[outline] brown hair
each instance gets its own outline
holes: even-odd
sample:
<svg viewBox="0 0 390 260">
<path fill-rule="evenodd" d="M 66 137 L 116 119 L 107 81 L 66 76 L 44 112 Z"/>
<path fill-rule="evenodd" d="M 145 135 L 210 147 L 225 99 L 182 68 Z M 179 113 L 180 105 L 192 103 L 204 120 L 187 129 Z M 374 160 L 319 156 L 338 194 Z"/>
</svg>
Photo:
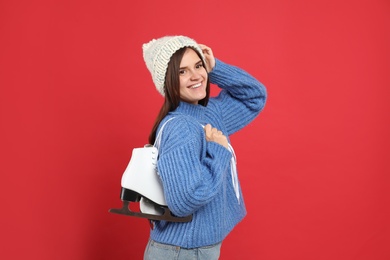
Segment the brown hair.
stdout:
<svg viewBox="0 0 390 260">
<path fill-rule="evenodd" d="M 185 47 L 180 49 L 173 54 L 169 62 L 166 74 L 164 87 L 165 99 L 163 104 L 152 128 L 151 132 L 149 136 L 149 143 L 153 144 L 155 140 L 158 127 L 161 122 L 168 113 L 175 110 L 179 106 L 180 100 L 180 83 L 179 74 L 180 64 L 185 52 L 187 48 L 192 48 L 198 55 L 201 59 L 201 55 L 193 48 L 189 47 Z M 209 100 L 210 92 L 210 83 L 208 77 L 206 88 L 206 97 L 198 102 L 199 105 L 207 106 Z M 202 58 L 202 63 L 205 69 L 206 67 Z"/>
</svg>

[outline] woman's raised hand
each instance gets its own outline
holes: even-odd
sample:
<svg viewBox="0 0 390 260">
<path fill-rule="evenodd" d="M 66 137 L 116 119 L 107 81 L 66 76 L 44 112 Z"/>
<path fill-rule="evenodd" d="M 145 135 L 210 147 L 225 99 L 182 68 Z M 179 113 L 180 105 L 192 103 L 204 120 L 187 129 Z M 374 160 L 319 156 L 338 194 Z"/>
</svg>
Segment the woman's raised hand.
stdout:
<svg viewBox="0 0 390 260">
<path fill-rule="evenodd" d="M 203 44 L 198 44 L 201 49 L 206 60 L 206 66 L 207 72 L 211 72 L 215 66 L 215 58 L 214 56 L 211 48 Z"/>
</svg>

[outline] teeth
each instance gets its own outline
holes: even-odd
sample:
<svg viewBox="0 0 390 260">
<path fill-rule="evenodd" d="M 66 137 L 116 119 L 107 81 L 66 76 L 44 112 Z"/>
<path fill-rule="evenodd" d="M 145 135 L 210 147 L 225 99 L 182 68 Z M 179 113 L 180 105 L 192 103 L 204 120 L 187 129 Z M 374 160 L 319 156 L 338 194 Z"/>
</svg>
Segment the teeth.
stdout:
<svg viewBox="0 0 390 260">
<path fill-rule="evenodd" d="M 196 84 L 191 87 L 192 89 L 197 88 L 201 86 L 201 83 L 197 83 L 199 84 Z"/>
</svg>

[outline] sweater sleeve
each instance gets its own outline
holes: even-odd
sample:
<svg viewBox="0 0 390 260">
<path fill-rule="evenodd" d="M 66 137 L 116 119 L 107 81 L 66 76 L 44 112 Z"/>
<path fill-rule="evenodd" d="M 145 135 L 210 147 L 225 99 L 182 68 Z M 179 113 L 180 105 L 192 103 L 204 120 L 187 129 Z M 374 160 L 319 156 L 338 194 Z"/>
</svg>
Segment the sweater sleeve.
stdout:
<svg viewBox="0 0 390 260">
<path fill-rule="evenodd" d="M 169 208 L 176 216 L 186 216 L 191 214 L 204 205 L 213 199 L 213 197 L 222 189 L 223 175 L 227 173 L 230 165 L 231 154 L 225 147 L 213 142 L 206 142 L 203 130 L 199 123 L 180 118 L 174 119 L 174 124 L 169 124 L 164 131 L 161 142 L 161 146 L 159 150 L 158 171 L 163 184 L 165 197 Z"/>
<path fill-rule="evenodd" d="M 223 89 L 210 105 L 214 105 L 216 110 L 220 112 L 224 121 L 228 134 L 230 135 L 239 130 L 251 122 L 261 111 L 264 108 L 267 96 L 266 88 L 263 84 L 245 71 L 237 67 L 225 63 L 217 59 L 216 60 L 216 65 L 213 70 L 209 75 L 210 79 L 210 82 Z"/>
</svg>

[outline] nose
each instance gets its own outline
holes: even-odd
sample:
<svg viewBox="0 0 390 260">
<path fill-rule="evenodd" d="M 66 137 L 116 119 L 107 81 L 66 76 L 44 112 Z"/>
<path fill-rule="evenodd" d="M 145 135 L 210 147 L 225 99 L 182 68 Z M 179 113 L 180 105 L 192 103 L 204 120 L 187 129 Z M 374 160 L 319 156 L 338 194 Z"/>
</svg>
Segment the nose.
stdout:
<svg viewBox="0 0 390 260">
<path fill-rule="evenodd" d="M 195 70 L 193 70 L 192 72 L 191 70 L 191 75 L 190 79 L 193 80 L 197 80 L 201 77 L 199 72 Z"/>
</svg>

